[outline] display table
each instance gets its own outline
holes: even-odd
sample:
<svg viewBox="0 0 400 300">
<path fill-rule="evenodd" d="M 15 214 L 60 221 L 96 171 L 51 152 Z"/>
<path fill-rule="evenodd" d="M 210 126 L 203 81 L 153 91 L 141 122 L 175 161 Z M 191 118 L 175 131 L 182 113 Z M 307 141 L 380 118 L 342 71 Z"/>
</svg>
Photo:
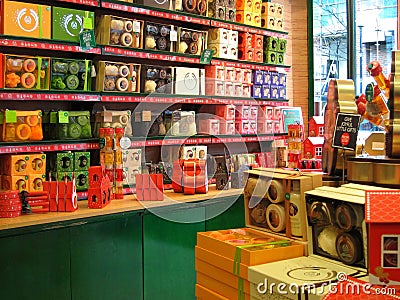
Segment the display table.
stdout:
<svg viewBox="0 0 400 300">
<path fill-rule="evenodd" d="M 194 254 L 197 232 L 216 229 L 244 227 L 244 214 L 242 190 L 233 189 L 225 191 L 218 191 L 212 185 L 209 193 L 204 195 L 198 194 L 191 196 L 165 191 L 165 201 L 139 203 L 133 195 L 126 196 L 124 200 L 114 200 L 103 209 L 87 209 L 87 201 L 79 201 L 79 209 L 72 213 L 50 213 L 29 215 L 10 219 L 0 219 L 0 276 L 1 284 L 0 299 L 177 299 L 195 299 L 195 279 Z"/>
</svg>

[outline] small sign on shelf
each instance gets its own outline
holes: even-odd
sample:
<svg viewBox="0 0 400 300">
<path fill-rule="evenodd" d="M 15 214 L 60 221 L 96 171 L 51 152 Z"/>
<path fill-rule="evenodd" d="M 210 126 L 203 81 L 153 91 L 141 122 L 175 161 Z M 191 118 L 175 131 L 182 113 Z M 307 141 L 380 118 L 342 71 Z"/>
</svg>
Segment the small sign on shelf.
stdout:
<svg viewBox="0 0 400 300">
<path fill-rule="evenodd" d="M 351 150 L 356 150 L 356 145 L 359 126 L 361 116 L 358 114 L 338 113 L 335 126 L 333 140 L 333 147 Z"/>
</svg>

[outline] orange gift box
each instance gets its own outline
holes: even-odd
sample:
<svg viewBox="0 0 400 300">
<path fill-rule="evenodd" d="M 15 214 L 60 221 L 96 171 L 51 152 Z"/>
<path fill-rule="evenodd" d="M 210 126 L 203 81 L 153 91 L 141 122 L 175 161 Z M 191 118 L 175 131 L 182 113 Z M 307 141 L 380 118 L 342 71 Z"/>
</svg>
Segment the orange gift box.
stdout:
<svg viewBox="0 0 400 300">
<path fill-rule="evenodd" d="M 201 285 L 197 284 L 196 283 L 196 288 L 195 292 L 196 298 L 198 300 L 229 300 L 229 299 L 207 288 Z"/>
<path fill-rule="evenodd" d="M 33 38 L 38 38 L 51 39 L 51 8 L 50 6 L 35 4 L 20 2 L 8 1 L 6 0 L 2 2 L 2 10 L 3 14 L 2 16 L 1 31 L 4 35 L 28 37 Z"/>
<path fill-rule="evenodd" d="M 2 176 L 2 188 L 5 190 L 17 190 L 19 191 L 28 190 L 29 186 L 28 176 L 26 175 L 24 176 Z"/>
<path fill-rule="evenodd" d="M 43 139 L 42 122 L 42 113 L 40 110 L 30 111 L 24 111 L 6 110 L 4 111 L 0 111 L 0 130 L 1 134 L 0 139 L 2 141 L 35 141 Z"/>
<path fill-rule="evenodd" d="M 29 157 L 28 170 L 28 174 L 45 174 L 46 172 L 46 154 L 30 154 Z"/>
<path fill-rule="evenodd" d="M 17 176 L 28 175 L 29 173 L 29 155 L 22 154 L 24 155 L 4 155 L 2 156 L 0 161 L 2 174 L 7 175 Z"/>
</svg>

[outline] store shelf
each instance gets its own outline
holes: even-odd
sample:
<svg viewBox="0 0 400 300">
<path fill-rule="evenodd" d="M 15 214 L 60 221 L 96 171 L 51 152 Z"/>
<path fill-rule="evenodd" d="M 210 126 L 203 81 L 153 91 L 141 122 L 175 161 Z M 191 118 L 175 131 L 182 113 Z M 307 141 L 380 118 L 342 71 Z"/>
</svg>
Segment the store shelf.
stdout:
<svg viewBox="0 0 400 300">
<path fill-rule="evenodd" d="M 177 95 L 155 94 L 120 94 L 109 94 L 103 93 L 101 96 L 101 102 L 130 102 L 153 103 L 172 103 L 195 104 L 203 105 L 206 104 L 223 104 L 246 105 L 257 105 L 280 106 L 287 106 L 289 99 L 282 100 L 272 99 L 258 99 L 237 97 L 223 96 L 218 97 L 216 96 L 201 96 Z"/>
<path fill-rule="evenodd" d="M 101 1 L 95 0 L 57 0 L 60 2 L 65 2 L 77 4 L 81 5 L 92 6 L 99 6 L 99 2 Z"/>
<path fill-rule="evenodd" d="M 20 37 L 16 38 L 11 36 L 0 35 L 0 46 L 8 47 L 27 48 L 35 49 L 48 50 L 68 52 L 78 52 L 96 54 L 101 54 L 101 49 L 97 47 L 93 48 L 89 50 L 83 50 L 80 46 L 72 44 L 67 44 L 64 42 L 58 42 L 51 40 L 33 39 L 29 39 Z"/>
<path fill-rule="evenodd" d="M 185 22 L 195 24 L 206 25 L 210 26 L 210 21 L 208 18 L 194 15 L 188 14 L 172 11 L 168 11 L 160 9 L 145 7 L 147 6 L 142 6 L 135 4 L 129 4 L 131 3 L 124 4 L 107 1 L 101 1 L 101 7 L 109 9 L 129 12 L 139 14 L 155 17 L 172 20 Z"/>
<path fill-rule="evenodd" d="M 0 100 L 15 100 L 38 101 L 100 101 L 100 95 L 95 93 L 76 93 L 68 91 L 68 93 L 63 92 L 43 91 L 21 90 L 12 90 L 0 89 Z"/>
<path fill-rule="evenodd" d="M 199 56 L 188 55 L 171 52 L 164 52 L 147 50 L 121 47 L 103 46 L 102 51 L 102 55 L 109 55 L 129 57 L 136 58 L 144 59 L 161 60 L 176 62 L 181 62 L 188 63 L 199 64 L 200 62 Z"/>
<path fill-rule="evenodd" d="M 242 68 L 246 69 L 259 70 L 274 71 L 287 73 L 290 72 L 290 66 L 284 65 L 274 65 L 270 64 L 253 62 L 232 60 L 219 58 L 213 58 L 211 61 L 211 65 L 223 66 L 230 67 Z"/>
<path fill-rule="evenodd" d="M 225 21 L 211 19 L 209 24 L 213 27 L 217 27 L 222 28 L 239 31 L 246 32 L 254 34 L 265 35 L 277 37 L 284 38 L 288 35 L 288 33 L 283 31 L 277 31 L 258 27 L 247 25 L 242 24 L 234 22 Z"/>
<path fill-rule="evenodd" d="M 31 141 L 16 143 L 18 142 L 13 143 L 5 142 L 0 142 L 0 154 L 11 154 L 29 152 L 45 152 L 64 151 L 87 150 L 95 149 L 99 149 L 99 144 L 97 139 L 89 139 L 91 140 L 73 141 L 45 141 L 29 142 Z"/>
</svg>

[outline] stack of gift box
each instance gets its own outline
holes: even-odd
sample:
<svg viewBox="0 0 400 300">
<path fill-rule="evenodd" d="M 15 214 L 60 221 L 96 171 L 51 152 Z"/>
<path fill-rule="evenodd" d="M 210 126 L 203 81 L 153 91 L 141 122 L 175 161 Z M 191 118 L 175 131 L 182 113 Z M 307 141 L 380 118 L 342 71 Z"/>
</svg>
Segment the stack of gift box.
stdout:
<svg viewBox="0 0 400 300">
<path fill-rule="evenodd" d="M 132 187 L 132 185 L 136 184 L 136 174 L 141 174 L 142 172 L 142 150 L 140 149 L 124 149 L 122 153 L 123 169 L 123 183 L 124 187 Z"/>
<path fill-rule="evenodd" d="M 282 31 L 284 30 L 283 18 L 284 10 L 284 5 L 273 2 L 264 2 L 262 3 L 261 14 L 261 27 L 264 28 L 273 30 Z"/>
<path fill-rule="evenodd" d="M 252 74 L 252 70 L 240 68 L 219 66 L 205 66 L 206 78 L 206 95 L 221 96 L 249 97 L 251 97 Z"/>
<path fill-rule="evenodd" d="M 16 155 L 12 154 L 6 155 L 2 155 L 0 159 L 1 183 L 2 190 L 15 190 L 32 192 L 37 191 L 43 191 L 43 183 L 46 178 L 46 155 L 42 153 L 31 153 L 29 154 L 20 154 Z"/>
<path fill-rule="evenodd" d="M 237 133 L 242 134 L 256 134 L 257 132 L 258 106 L 246 105 L 240 105 L 236 106 L 235 122 L 235 126 Z"/>
<path fill-rule="evenodd" d="M 88 174 L 88 170 L 90 166 L 90 152 L 85 151 L 70 152 L 61 152 L 48 154 L 47 165 L 47 170 L 52 172 L 52 180 L 63 181 L 65 180 L 70 181 L 75 178 L 77 191 L 83 191 L 87 190 L 89 185 Z"/>
<path fill-rule="evenodd" d="M 257 27 L 261 27 L 261 18 L 262 4 L 262 0 L 237 0 L 236 3 L 236 22 Z"/>
<path fill-rule="evenodd" d="M 256 99 L 269 99 L 286 100 L 286 74 L 275 71 L 270 71 L 255 70 L 253 73 L 253 78 L 252 97 Z"/>
<path fill-rule="evenodd" d="M 207 16 L 211 18 L 219 19 L 220 20 L 224 20 L 232 22 L 236 22 L 236 0 L 208 0 L 208 9 Z"/>
<path fill-rule="evenodd" d="M 260 134 L 267 133 L 265 134 L 280 133 L 284 132 L 282 121 L 282 107 L 266 106 L 259 106 L 258 112 L 257 127 L 257 132 Z"/>
<path fill-rule="evenodd" d="M 264 38 L 264 62 L 270 64 L 283 65 L 285 61 L 284 58 L 287 46 L 287 40 L 284 38 L 280 38 L 272 36 L 268 36 Z"/>
<path fill-rule="evenodd" d="M 238 51 L 238 60 L 244 60 L 254 62 L 263 62 L 263 46 L 264 44 L 262 35 L 254 34 L 246 32 L 239 32 Z"/>
<path fill-rule="evenodd" d="M 208 31 L 208 39 L 207 48 L 214 51 L 213 56 L 219 58 L 223 58 L 237 60 L 238 58 L 238 31 L 221 28 L 213 28 Z"/>
</svg>

